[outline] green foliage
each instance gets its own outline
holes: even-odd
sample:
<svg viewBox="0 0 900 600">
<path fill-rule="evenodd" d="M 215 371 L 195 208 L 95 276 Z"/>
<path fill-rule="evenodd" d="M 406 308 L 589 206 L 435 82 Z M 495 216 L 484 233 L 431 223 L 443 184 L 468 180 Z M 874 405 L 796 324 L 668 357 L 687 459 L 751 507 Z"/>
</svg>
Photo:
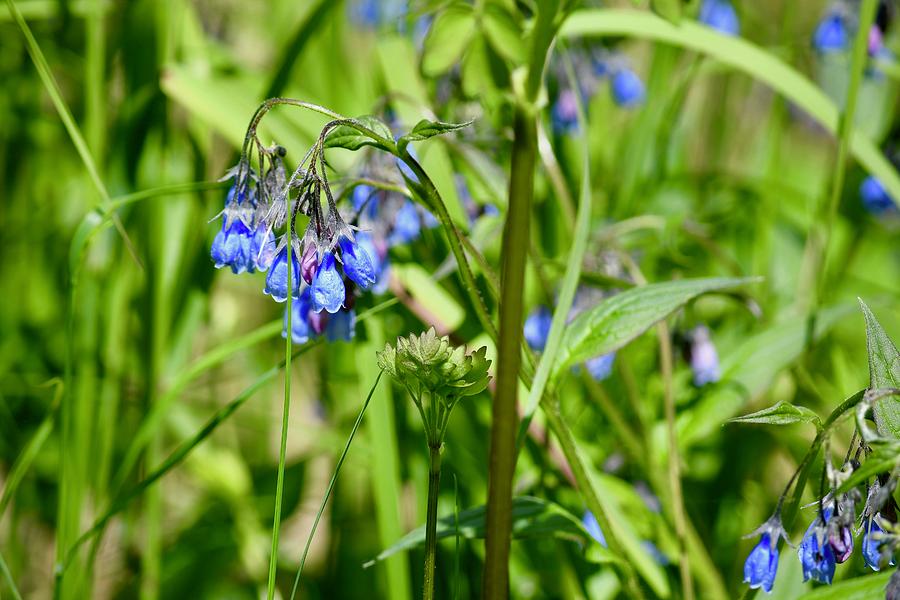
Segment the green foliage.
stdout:
<svg viewBox="0 0 900 600">
<path fill-rule="evenodd" d="M 819 430 L 821 427 L 821 420 L 815 412 L 803 406 L 796 406 L 784 401 L 782 401 L 773 406 L 747 415 L 730 419 L 729 422 L 740 423 L 749 423 L 783 425 L 793 424 L 802 422 L 815 424 Z"/>
<path fill-rule="evenodd" d="M 870 378 L 870 389 L 877 390 L 888 388 L 900 388 L 900 352 L 884 330 L 869 308 L 860 299 L 860 304 L 865 318 Z M 880 435 L 900 440 L 900 399 L 895 395 L 889 395 L 876 400 L 873 407 L 877 429 Z"/>
</svg>

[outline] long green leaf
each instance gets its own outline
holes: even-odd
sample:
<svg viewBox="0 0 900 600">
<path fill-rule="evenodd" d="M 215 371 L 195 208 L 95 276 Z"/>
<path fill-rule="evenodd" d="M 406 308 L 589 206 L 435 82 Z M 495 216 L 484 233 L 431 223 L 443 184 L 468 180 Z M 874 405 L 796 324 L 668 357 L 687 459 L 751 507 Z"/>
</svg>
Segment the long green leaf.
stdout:
<svg viewBox="0 0 900 600">
<path fill-rule="evenodd" d="M 870 389 L 893 388 L 900 388 L 900 353 L 897 348 L 866 304 L 860 299 L 860 305 L 865 318 L 870 378 Z M 879 435 L 900 439 L 900 400 L 895 396 L 887 396 L 876 401 L 874 406 L 875 420 Z"/>
<path fill-rule="evenodd" d="M 617 350 L 637 337 L 682 306 L 702 294 L 731 289 L 759 279 L 750 278 L 710 278 L 684 280 L 653 284 L 628 290 L 607 299 L 592 308 L 578 315 L 566 328 L 559 354 L 554 364 L 553 377 L 558 377 L 568 366 L 596 356 Z"/>
<path fill-rule="evenodd" d="M 564 37 L 578 38 L 627 36 L 658 41 L 699 52 L 747 74 L 770 87 L 801 108 L 834 135 L 838 132 L 839 112 L 837 106 L 810 80 L 775 56 L 742 38 L 722 35 L 716 31 L 687 19 L 682 19 L 677 26 L 651 13 L 622 9 L 592 9 L 574 12 L 562 25 L 560 35 Z M 852 133 L 850 149 L 854 157 L 885 186 L 893 200 L 900 206 L 900 176 L 876 145 L 866 134 L 857 129 Z"/>
</svg>

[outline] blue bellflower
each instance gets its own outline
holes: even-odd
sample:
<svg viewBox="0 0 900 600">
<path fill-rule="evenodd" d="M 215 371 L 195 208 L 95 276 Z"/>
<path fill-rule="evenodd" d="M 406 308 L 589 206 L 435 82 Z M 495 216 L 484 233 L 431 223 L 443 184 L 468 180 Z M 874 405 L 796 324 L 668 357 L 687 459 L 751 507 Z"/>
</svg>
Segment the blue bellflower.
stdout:
<svg viewBox="0 0 900 600">
<path fill-rule="evenodd" d="M 211 255 L 215 263 L 216 268 L 230 267 L 235 274 L 246 272 L 254 272 L 255 264 L 251 250 L 253 234 L 240 218 L 232 217 L 230 223 L 227 215 L 222 227 L 215 237 L 211 247 Z"/>
<path fill-rule="evenodd" d="M 815 31 L 813 37 L 813 45 L 816 50 L 823 53 L 838 52 L 845 50 L 848 46 L 848 33 L 846 25 L 843 18 L 839 13 L 833 12 L 828 15 L 820 22 Z"/>
<path fill-rule="evenodd" d="M 825 527 L 818 515 L 809 526 L 799 546 L 798 554 L 802 565 L 804 583 L 811 578 L 822 583 L 831 584 L 834 575 L 836 562 L 833 550 L 828 542 Z M 824 515 L 826 523 L 831 517 L 832 509 L 826 509 Z"/>
<path fill-rule="evenodd" d="M 266 271 L 273 261 L 276 253 L 276 243 L 275 238 L 264 222 L 260 221 L 253 235 L 250 246 L 251 260 L 256 269 L 260 271 Z"/>
<path fill-rule="evenodd" d="M 351 199 L 354 209 L 358 213 L 363 214 L 373 220 L 377 215 L 378 208 L 377 191 L 371 186 L 363 184 L 355 186 L 351 195 Z"/>
<path fill-rule="evenodd" d="M 749 584 L 751 589 L 761 588 L 767 593 L 771 592 L 777 571 L 779 552 L 777 534 L 773 534 L 766 530 L 761 536 L 760 540 L 747 557 L 744 567 L 744 582 Z"/>
<path fill-rule="evenodd" d="M 338 243 L 341 250 L 341 259 L 343 263 L 343 270 L 345 275 L 359 286 L 363 290 L 367 289 L 377 281 L 377 275 L 372 260 L 364 248 L 360 247 L 356 242 L 342 236 Z"/>
<path fill-rule="evenodd" d="M 584 363 L 586 368 L 595 381 L 604 381 L 611 374 L 615 358 L 615 352 L 604 354 L 588 360 Z"/>
<path fill-rule="evenodd" d="M 264 293 L 271 296 L 278 303 L 286 301 L 288 294 L 288 280 L 287 247 L 285 246 L 275 257 L 270 267 L 266 277 L 266 284 L 264 289 Z M 296 297 L 299 289 L 300 275 L 300 269 L 299 260 L 296 252 L 292 251 L 291 258 L 292 269 L 291 278 L 292 295 Z"/>
<path fill-rule="evenodd" d="M 704 0 L 699 13 L 699 21 L 726 35 L 735 36 L 739 34 L 740 26 L 737 14 L 731 3 L 727 0 Z"/>
<path fill-rule="evenodd" d="M 524 326 L 524 337 L 530 348 L 536 351 L 542 351 L 546 344 L 552 321 L 552 312 L 545 306 L 540 306 L 527 317 Z"/>
<path fill-rule="evenodd" d="M 356 319 L 356 313 L 354 308 L 347 310 L 341 310 L 334 314 L 328 316 L 328 321 L 325 330 L 326 339 L 331 342 L 340 341 L 350 341 L 354 338 Z"/>
<path fill-rule="evenodd" d="M 868 176 L 860 186 L 860 196 L 863 204 L 869 212 L 876 215 L 881 214 L 894 207 L 894 204 L 890 196 L 879 180 L 873 176 Z"/>
<path fill-rule="evenodd" d="M 866 565 L 878 572 L 881 567 L 880 563 L 881 559 L 880 546 L 884 541 L 881 539 L 873 539 L 873 533 L 876 537 L 885 532 L 878 523 L 876 518 L 870 518 L 865 521 L 864 528 L 864 532 L 861 551 Z M 889 564 L 894 565 L 893 559 L 891 559 Z"/>
<path fill-rule="evenodd" d="M 334 255 L 330 252 L 325 252 L 319 265 L 311 285 L 312 303 L 313 311 L 318 312 L 324 310 L 332 314 L 336 313 L 344 303 L 346 291 L 342 278 L 336 269 Z"/>
<path fill-rule="evenodd" d="M 612 96 L 615 103 L 620 107 L 629 108 L 635 107 L 643 102 L 645 95 L 645 90 L 644 85 L 640 78 L 631 70 L 626 68 L 621 68 L 612 76 L 611 86 Z"/>
</svg>

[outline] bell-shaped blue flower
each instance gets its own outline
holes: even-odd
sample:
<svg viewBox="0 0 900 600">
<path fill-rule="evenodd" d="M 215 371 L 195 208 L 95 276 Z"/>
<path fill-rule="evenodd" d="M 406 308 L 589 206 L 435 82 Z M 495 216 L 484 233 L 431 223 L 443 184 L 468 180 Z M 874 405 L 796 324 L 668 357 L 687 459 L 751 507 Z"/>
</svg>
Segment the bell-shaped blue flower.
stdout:
<svg viewBox="0 0 900 600">
<path fill-rule="evenodd" d="M 802 566 L 804 583 L 811 578 L 822 583 L 831 584 L 834 575 L 836 562 L 833 551 L 827 540 L 825 527 L 817 516 L 807 530 L 800 544 L 798 553 Z M 826 522 L 831 518 L 831 510 L 827 509 L 824 516 Z"/>
<path fill-rule="evenodd" d="M 582 524 L 592 538 L 604 547 L 607 547 L 607 543 L 597 520 L 594 514 L 590 510 L 586 510 L 582 518 Z"/>
<path fill-rule="evenodd" d="M 861 550 L 866 565 L 878 572 L 881 567 L 881 556 L 880 547 L 884 540 L 876 538 L 885 532 L 878 523 L 876 518 L 867 518 L 864 524 L 864 531 Z M 893 558 L 888 564 L 894 565 Z"/>
<path fill-rule="evenodd" d="M 771 592 L 777 571 L 779 553 L 778 548 L 778 537 L 766 530 L 761 536 L 760 540 L 747 557 L 744 567 L 744 582 L 749 584 L 751 589 L 762 588 L 766 593 Z"/>
<path fill-rule="evenodd" d="M 355 335 L 356 314 L 353 308 L 348 310 L 341 310 L 334 314 L 329 315 L 327 324 L 325 328 L 325 333 L 327 340 L 331 342 L 338 341 L 351 341 Z"/>
<path fill-rule="evenodd" d="M 356 242 L 342 236 L 339 240 L 338 244 L 341 250 L 341 258 L 343 265 L 344 274 L 358 285 L 363 290 L 367 289 L 377 281 L 377 274 L 371 258 L 364 248 L 360 247 Z"/>
<path fill-rule="evenodd" d="M 570 89 L 566 89 L 560 92 L 556 102 L 551 109 L 551 122 L 553 130 L 559 134 L 564 134 L 573 132 L 577 130 L 578 122 L 577 101 L 576 92 Z"/>
<path fill-rule="evenodd" d="M 411 242 L 419 237 L 421 230 L 421 220 L 415 205 L 412 201 L 407 200 L 398 210 L 395 216 L 394 225 L 388 239 L 388 243 L 391 247 Z"/>
<path fill-rule="evenodd" d="M 704 0 L 699 13 L 699 21 L 726 35 L 738 35 L 740 29 L 738 16 L 732 4 L 727 0 Z"/>
<path fill-rule="evenodd" d="M 539 306 L 526 318 L 524 326 L 524 336 L 529 347 L 536 351 L 542 351 L 546 344 L 552 322 L 552 312 L 545 306 Z"/>
<path fill-rule="evenodd" d="M 315 333 L 311 328 L 309 321 L 309 317 L 311 310 L 311 300 L 309 290 L 307 286 L 297 299 L 292 302 L 291 333 L 291 339 L 294 344 L 303 344 L 309 341 L 310 338 L 315 337 Z M 287 310 L 285 310 L 284 324 L 283 328 L 282 337 L 287 338 Z"/>
<path fill-rule="evenodd" d="M 586 361 L 584 365 L 594 380 L 599 381 L 605 380 L 611 374 L 615 359 L 615 352 L 613 352 L 595 357 Z"/>
<path fill-rule="evenodd" d="M 880 214 L 895 207 L 892 199 L 879 180 L 873 176 L 867 176 L 860 186 L 860 196 L 864 206 L 868 211 L 874 214 Z"/>
<path fill-rule="evenodd" d="M 255 268 L 260 271 L 266 271 L 273 261 L 276 253 L 276 243 L 275 238 L 264 222 L 260 221 L 252 237 L 250 247 L 250 257 Z"/>
<path fill-rule="evenodd" d="M 341 307 L 345 299 L 346 290 L 341 276 L 336 269 L 334 255 L 330 252 L 325 252 L 321 260 L 311 285 L 312 307 L 315 312 L 325 311 L 332 314 L 336 313 Z"/>
<path fill-rule="evenodd" d="M 281 249 L 277 254 L 272 262 L 266 277 L 266 284 L 264 289 L 264 293 L 271 296 L 277 302 L 282 302 L 286 301 L 288 294 L 288 274 L 287 247 Z M 291 252 L 291 263 L 292 267 L 291 278 L 291 283 L 292 295 L 296 297 L 299 289 L 300 275 L 300 271 L 299 260 L 295 251 Z"/>
<path fill-rule="evenodd" d="M 615 103 L 619 106 L 626 108 L 635 107 L 643 102 L 645 95 L 645 90 L 644 85 L 640 78 L 631 70 L 626 68 L 621 68 L 613 75 L 611 83 L 612 96 Z"/>
<path fill-rule="evenodd" d="M 216 268 L 221 268 L 229 265 L 234 273 L 253 272 L 256 267 L 252 257 L 251 248 L 253 234 L 240 218 L 226 216 L 222 229 L 216 235 L 211 247 L 211 256 L 215 263 Z"/>
<path fill-rule="evenodd" d="M 819 24 L 816 29 L 813 36 L 813 45 L 816 50 L 823 53 L 843 51 L 848 48 L 848 41 L 849 37 L 846 25 L 843 18 L 839 13 L 833 12 L 825 17 Z"/>
</svg>

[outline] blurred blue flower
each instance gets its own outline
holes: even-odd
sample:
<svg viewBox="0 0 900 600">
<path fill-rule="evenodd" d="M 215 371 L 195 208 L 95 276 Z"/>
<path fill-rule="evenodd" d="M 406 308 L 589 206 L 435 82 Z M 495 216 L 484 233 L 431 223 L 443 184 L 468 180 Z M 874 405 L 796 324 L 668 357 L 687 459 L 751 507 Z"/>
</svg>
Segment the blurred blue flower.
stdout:
<svg viewBox="0 0 900 600">
<path fill-rule="evenodd" d="M 832 12 L 825 17 L 819 24 L 814 32 L 812 44 L 815 49 L 823 53 L 843 51 L 848 47 L 848 34 L 847 27 L 841 14 L 837 12 Z"/>
<path fill-rule="evenodd" d="M 545 306 L 540 306 L 526 318 L 524 326 L 524 337 L 530 348 L 536 351 L 542 351 L 546 344 L 552 321 L 552 312 Z"/>
<path fill-rule="evenodd" d="M 356 313 L 354 309 L 340 310 L 336 313 L 328 316 L 328 321 L 325 330 L 326 339 L 331 342 L 340 341 L 351 341 L 355 333 Z"/>
<path fill-rule="evenodd" d="M 338 244 L 340 248 L 344 274 L 358 285 L 363 290 L 367 289 L 377 280 L 377 275 L 372 260 L 365 249 L 359 247 L 356 242 L 342 236 L 339 240 Z"/>
<path fill-rule="evenodd" d="M 582 522 L 584 527 L 594 540 L 603 546 L 607 548 L 607 543 L 594 514 L 590 510 L 586 510 L 583 515 Z"/>
<path fill-rule="evenodd" d="M 370 185 L 363 184 L 355 186 L 350 197 L 355 211 L 360 214 L 365 214 L 368 218 L 373 219 L 376 217 L 378 209 L 377 195 L 378 191 Z"/>
<path fill-rule="evenodd" d="M 551 110 L 551 122 L 553 131 L 559 134 L 571 133 L 578 130 L 578 116 L 576 91 L 569 89 L 564 89 L 559 94 Z"/>
<path fill-rule="evenodd" d="M 421 220 L 415 204 L 410 200 L 406 200 L 400 207 L 395 216 L 393 227 L 388 237 L 388 245 L 393 246 L 405 244 L 413 241 L 418 238 L 421 232 Z"/>
<path fill-rule="evenodd" d="M 645 90 L 644 85 L 640 78 L 631 70 L 627 68 L 621 68 L 613 75 L 611 83 L 611 89 L 614 102 L 619 106 L 626 108 L 635 107 L 643 102 L 645 95 Z"/>
<path fill-rule="evenodd" d="M 738 16 L 732 4 L 727 0 L 704 0 L 699 13 L 699 21 L 726 35 L 738 36 L 740 28 Z"/>
<path fill-rule="evenodd" d="M 697 387 L 716 382 L 720 379 L 719 358 L 714 344 L 711 339 L 709 330 L 702 325 L 695 328 L 691 334 L 690 364 L 693 374 L 693 382 Z"/>
<path fill-rule="evenodd" d="M 614 352 L 601 355 L 586 361 L 585 366 L 592 377 L 597 381 L 602 381 L 609 377 L 612 371 L 616 354 Z"/>
<path fill-rule="evenodd" d="M 876 537 L 885 532 L 878 523 L 876 518 L 870 517 L 864 522 L 864 531 L 861 551 L 866 565 L 876 571 L 880 570 L 880 561 L 881 557 L 880 552 L 880 546 L 884 540 L 872 538 L 874 533 Z M 889 564 L 894 565 L 893 559 L 891 559 Z"/>
<path fill-rule="evenodd" d="M 311 305 L 310 288 L 306 287 L 297 299 L 292 302 L 291 331 L 291 339 L 294 344 L 305 344 L 310 338 L 315 337 L 315 333 L 312 329 L 309 322 L 309 315 L 311 311 Z M 285 310 L 284 323 L 283 328 L 282 337 L 287 337 L 287 310 Z"/>
<path fill-rule="evenodd" d="M 895 206 L 891 197 L 878 179 L 870 175 L 864 179 L 860 187 L 860 196 L 864 206 L 870 212 L 874 214 L 881 214 Z"/>
<path fill-rule="evenodd" d="M 335 256 L 330 252 L 325 252 L 321 260 L 311 285 L 312 305 L 314 311 L 320 313 L 323 309 L 329 313 L 336 313 L 344 303 L 346 291 L 342 278 L 335 266 Z"/>
<path fill-rule="evenodd" d="M 835 570 L 835 557 L 832 549 L 826 539 L 827 535 L 825 524 L 831 519 L 832 511 L 830 508 L 825 510 L 824 517 L 825 523 L 817 516 L 809 526 L 799 546 L 798 554 L 802 565 L 804 582 L 811 578 L 822 583 L 831 584 Z"/>
<path fill-rule="evenodd" d="M 264 293 L 271 296 L 277 302 L 282 302 L 286 301 L 288 294 L 288 279 L 287 248 L 286 246 L 277 253 L 267 273 Z M 298 258 L 296 252 L 292 251 L 291 256 L 291 262 L 292 268 L 291 277 L 292 295 L 296 297 L 299 289 L 300 275 L 300 267 Z"/>
<path fill-rule="evenodd" d="M 386 250 L 382 252 L 377 248 L 374 238 L 369 232 L 363 231 L 356 234 L 357 243 L 361 249 L 363 249 L 372 260 L 373 267 L 375 274 L 375 281 L 370 290 L 375 294 L 379 295 L 387 291 L 389 283 L 390 273 L 390 262 Z"/>
<path fill-rule="evenodd" d="M 765 530 L 761 536 L 760 540 L 747 557 L 744 567 L 744 582 L 749 584 L 751 589 L 762 588 L 766 593 L 771 592 L 777 571 L 779 553 L 778 548 L 778 535 Z"/>
<path fill-rule="evenodd" d="M 669 559 L 651 540 L 642 540 L 641 545 L 644 549 L 659 565 L 664 566 L 669 565 L 671 561 Z"/>
</svg>

